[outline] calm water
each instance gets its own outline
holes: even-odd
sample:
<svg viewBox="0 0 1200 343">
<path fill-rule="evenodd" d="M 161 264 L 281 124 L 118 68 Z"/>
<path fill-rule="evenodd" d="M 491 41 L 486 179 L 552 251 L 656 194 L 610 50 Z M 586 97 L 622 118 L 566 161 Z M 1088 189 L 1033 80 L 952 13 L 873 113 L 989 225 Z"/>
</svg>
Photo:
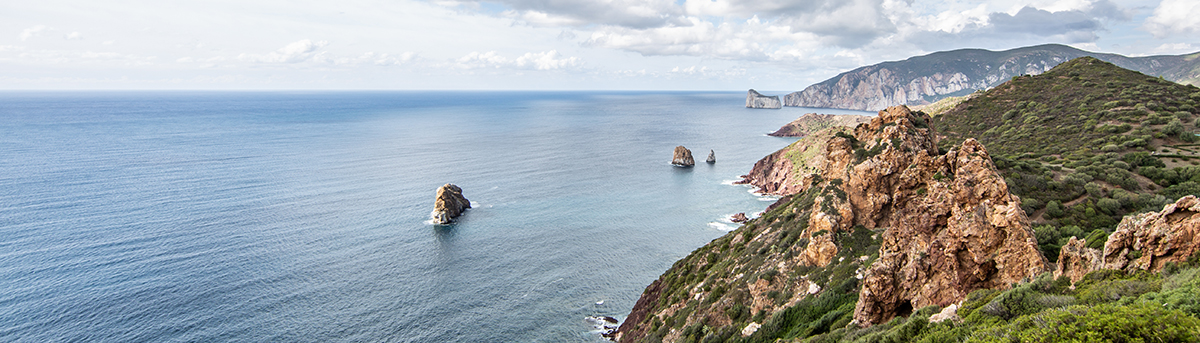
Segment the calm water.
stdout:
<svg viewBox="0 0 1200 343">
<path fill-rule="evenodd" d="M 727 182 L 748 171 L 756 160 L 793 140 L 763 136 L 811 109 L 751 110 L 743 108 L 744 93 L 550 92 L 255 92 L 233 93 L 161 92 L 0 92 L 0 342 L 88 341 L 107 342 L 221 341 L 560 342 L 599 340 L 585 317 L 599 314 L 624 318 L 644 287 L 678 259 L 732 227 L 721 219 L 733 213 L 761 211 L 769 202 Z M 452 227 L 427 224 L 437 186 L 456 182 L 475 206 Z M 675 145 L 690 147 L 700 164 L 689 170 L 668 165 Z M 718 164 L 702 163 L 710 148 L 716 151 Z"/>
</svg>

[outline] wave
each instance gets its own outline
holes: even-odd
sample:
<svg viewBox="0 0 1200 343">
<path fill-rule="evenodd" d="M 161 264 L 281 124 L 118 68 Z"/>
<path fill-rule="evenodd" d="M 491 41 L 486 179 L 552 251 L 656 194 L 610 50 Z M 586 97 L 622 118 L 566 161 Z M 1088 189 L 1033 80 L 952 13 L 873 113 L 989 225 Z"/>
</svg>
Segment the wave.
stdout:
<svg viewBox="0 0 1200 343">
<path fill-rule="evenodd" d="M 727 232 L 735 230 L 737 228 L 732 226 L 718 221 L 719 222 L 710 222 L 709 221 L 708 226 L 717 230 Z"/>
</svg>

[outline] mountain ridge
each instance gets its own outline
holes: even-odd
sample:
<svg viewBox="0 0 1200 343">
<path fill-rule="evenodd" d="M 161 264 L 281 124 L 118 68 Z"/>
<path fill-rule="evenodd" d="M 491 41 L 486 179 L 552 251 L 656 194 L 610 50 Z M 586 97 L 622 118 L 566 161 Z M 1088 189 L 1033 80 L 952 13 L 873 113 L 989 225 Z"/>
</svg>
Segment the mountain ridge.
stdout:
<svg viewBox="0 0 1200 343">
<path fill-rule="evenodd" d="M 1039 74 L 1048 71 L 1058 64 L 1083 56 L 1091 56 L 1127 69 L 1185 84 L 1200 84 L 1200 52 L 1181 55 L 1166 55 L 1131 57 L 1115 54 L 1090 52 L 1059 44 L 1047 44 L 1000 51 L 980 49 L 964 49 L 936 52 L 899 61 L 890 61 L 856 68 L 783 97 L 783 106 L 840 108 L 859 110 L 877 110 L 896 105 L 918 105 L 931 103 L 949 96 L 959 96 L 998 85 L 1015 76 Z"/>
</svg>

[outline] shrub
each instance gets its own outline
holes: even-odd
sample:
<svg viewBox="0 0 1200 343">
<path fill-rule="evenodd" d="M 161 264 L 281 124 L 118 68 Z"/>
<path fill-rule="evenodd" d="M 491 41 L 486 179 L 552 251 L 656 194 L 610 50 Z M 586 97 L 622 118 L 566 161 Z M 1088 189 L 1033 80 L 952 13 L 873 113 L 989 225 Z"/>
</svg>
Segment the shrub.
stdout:
<svg viewBox="0 0 1200 343">
<path fill-rule="evenodd" d="M 1184 132 L 1184 127 L 1179 119 L 1172 119 L 1162 130 L 1162 134 L 1169 136 L 1178 136 Z"/>
<path fill-rule="evenodd" d="M 1086 246 L 1093 249 L 1103 249 L 1108 237 L 1108 233 L 1101 229 L 1097 229 L 1088 234 L 1089 235 L 1085 238 Z"/>
<path fill-rule="evenodd" d="M 1062 309 L 1052 309 L 1033 315 L 1020 318 L 1009 324 L 982 330 L 971 336 L 971 342 L 1151 342 L 1193 342 L 1199 339 L 1197 329 L 1200 325 L 1200 319 L 1188 315 L 1178 310 L 1171 310 L 1149 304 L 1139 304 L 1127 306 L 1105 304 L 1091 307 L 1083 306 L 1073 306 Z"/>
<path fill-rule="evenodd" d="M 1056 200 L 1051 200 L 1046 204 L 1045 211 L 1045 215 L 1049 218 L 1057 218 L 1062 217 L 1064 213 L 1063 208 L 1060 201 Z"/>
</svg>

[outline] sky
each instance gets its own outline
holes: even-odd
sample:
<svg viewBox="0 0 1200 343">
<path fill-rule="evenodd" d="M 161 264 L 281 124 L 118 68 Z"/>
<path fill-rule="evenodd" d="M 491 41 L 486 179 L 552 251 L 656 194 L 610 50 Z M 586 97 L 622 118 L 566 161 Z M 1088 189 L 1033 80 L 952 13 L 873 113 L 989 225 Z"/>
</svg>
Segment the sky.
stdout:
<svg viewBox="0 0 1200 343">
<path fill-rule="evenodd" d="M 1200 50 L 1200 0 L 1129 1 L 1125 0 L 933 0 L 494 0 L 378 0 L 284 1 L 280 0 L 128 1 L 4 0 L 0 2 L 0 90 L 147 89 L 214 90 L 742 90 L 795 91 L 857 67 L 952 49 L 973 48 L 1000 50 L 1049 43 L 1065 44 L 1089 51 L 1137 56 L 1192 53 Z"/>
</svg>

